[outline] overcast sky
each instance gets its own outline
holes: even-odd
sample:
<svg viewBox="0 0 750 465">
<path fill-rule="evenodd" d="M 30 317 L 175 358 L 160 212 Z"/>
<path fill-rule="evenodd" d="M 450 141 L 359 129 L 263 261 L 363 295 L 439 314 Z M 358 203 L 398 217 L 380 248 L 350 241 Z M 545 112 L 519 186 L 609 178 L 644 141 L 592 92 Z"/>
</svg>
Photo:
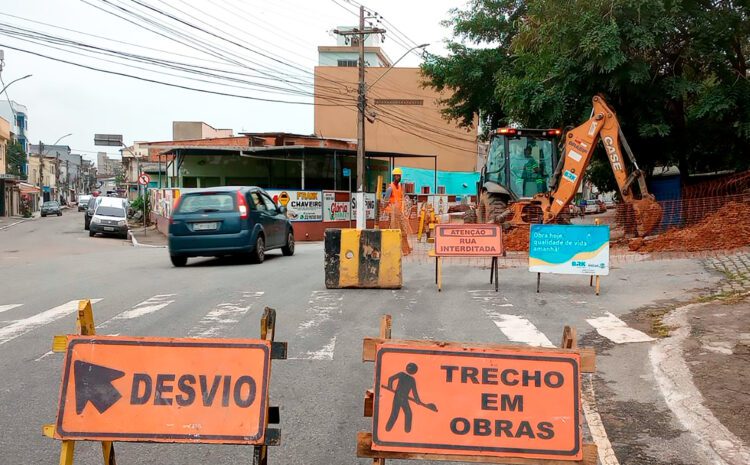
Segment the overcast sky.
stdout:
<svg viewBox="0 0 750 465">
<path fill-rule="evenodd" d="M 29 73 L 34 76 L 10 86 L 7 91 L 11 99 L 28 106 L 29 115 L 29 137 L 34 144 L 41 140 L 49 144 L 68 132 L 74 135 L 62 140 L 76 152 L 93 159 L 97 151 L 118 152 L 111 148 L 98 148 L 93 145 L 93 133 L 120 133 L 128 144 L 135 140 L 171 140 L 171 122 L 175 120 L 203 121 L 217 128 L 230 128 L 236 131 L 281 131 L 307 133 L 313 132 L 313 107 L 259 101 L 200 93 L 98 72 L 24 53 L 10 48 L 14 47 L 89 66 L 192 87 L 262 98 L 311 102 L 311 73 L 317 61 L 317 45 L 335 45 L 335 40 L 330 31 L 337 26 L 357 24 L 356 6 L 346 0 L 0 0 L 0 48 L 5 49 L 5 65 L 2 76 L 5 83 Z M 440 25 L 450 8 L 464 5 L 462 0 L 369 0 L 364 6 L 383 16 L 388 23 L 377 25 L 393 31 L 392 25 L 407 37 L 387 33 L 384 49 L 393 61 L 406 52 L 406 45 L 430 43 L 429 51 L 441 54 L 445 52 L 443 41 L 451 33 Z M 63 38 L 94 46 L 215 69 L 219 68 L 246 81 L 220 84 L 190 81 L 179 71 L 146 65 L 115 56 L 84 56 L 80 50 L 58 50 L 39 43 L 39 38 L 17 37 L 28 32 L 17 30 L 14 26 L 53 36 L 50 40 Z M 172 25 L 185 34 L 181 40 L 196 42 L 183 45 L 100 10 L 96 6 L 116 12 L 142 25 L 153 20 Z M 196 25 L 205 31 L 198 31 L 143 6 L 139 2 Z M 421 60 L 414 54 L 409 54 L 398 66 L 417 66 Z M 280 85 L 285 93 L 272 93 L 267 85 Z M 128 12 L 139 12 L 146 20 L 135 20 Z M 247 81 L 260 84 L 263 88 L 247 88 Z M 290 83 L 279 82 L 280 71 Z M 48 24 L 33 23 L 10 15 Z M 302 95 L 288 95 L 289 89 Z M 162 30 L 168 38 L 176 35 Z"/>
</svg>

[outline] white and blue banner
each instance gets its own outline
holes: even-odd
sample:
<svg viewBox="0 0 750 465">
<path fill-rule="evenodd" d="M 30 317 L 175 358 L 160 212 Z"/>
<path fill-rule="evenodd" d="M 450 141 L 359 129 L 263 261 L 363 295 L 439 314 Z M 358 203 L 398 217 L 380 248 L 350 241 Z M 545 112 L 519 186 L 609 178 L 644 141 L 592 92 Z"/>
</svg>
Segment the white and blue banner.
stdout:
<svg viewBox="0 0 750 465">
<path fill-rule="evenodd" d="M 532 224 L 530 232 L 529 263 L 529 271 L 539 273 L 575 274 L 592 275 L 609 275 L 609 226 L 583 225 L 554 225 Z"/>
</svg>

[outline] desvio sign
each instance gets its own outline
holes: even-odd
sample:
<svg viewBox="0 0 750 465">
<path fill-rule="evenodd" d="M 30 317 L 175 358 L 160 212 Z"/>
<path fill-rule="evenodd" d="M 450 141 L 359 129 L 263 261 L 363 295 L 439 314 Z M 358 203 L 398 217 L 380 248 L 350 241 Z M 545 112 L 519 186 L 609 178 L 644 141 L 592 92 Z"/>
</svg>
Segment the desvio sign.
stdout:
<svg viewBox="0 0 750 465">
<path fill-rule="evenodd" d="M 267 401 L 270 370 L 270 342 L 263 340 L 235 339 L 197 339 L 137 338 L 102 336 L 69 336 L 64 366 L 55 436 L 59 439 L 125 441 L 217 443 L 228 444 L 264 444 L 267 421 Z"/>
<path fill-rule="evenodd" d="M 583 460 L 580 410 L 580 355 L 575 353 L 531 348 L 483 347 L 411 345 L 403 341 L 377 345 L 376 356 L 373 425 L 373 450 L 397 452 L 531 458 L 532 459 Z"/>
<path fill-rule="evenodd" d="M 478 256 L 501 256 L 503 251 L 502 229 L 496 224 L 469 224 L 461 225 L 439 224 L 435 226 L 435 256 L 455 256 L 455 257 Z"/>
</svg>

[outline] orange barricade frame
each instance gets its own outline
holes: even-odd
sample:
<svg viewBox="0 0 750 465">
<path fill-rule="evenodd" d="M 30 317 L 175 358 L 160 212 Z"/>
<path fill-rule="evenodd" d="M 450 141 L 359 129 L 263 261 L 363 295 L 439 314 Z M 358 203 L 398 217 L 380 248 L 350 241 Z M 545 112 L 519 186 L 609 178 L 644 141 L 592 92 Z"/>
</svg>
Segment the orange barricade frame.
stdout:
<svg viewBox="0 0 750 465">
<path fill-rule="evenodd" d="M 583 373 L 593 373 L 595 369 L 595 353 L 593 349 L 577 348 L 575 328 L 565 326 L 560 349 L 544 349 L 532 347 L 512 345 L 466 344 L 452 342 L 392 340 L 392 319 L 390 315 L 383 315 L 380 324 L 380 334 L 378 338 L 365 338 L 363 342 L 363 362 L 375 362 L 385 348 L 400 347 L 408 347 L 414 352 L 421 350 L 429 351 L 437 346 L 440 350 L 464 352 L 469 351 L 503 351 L 523 358 L 524 353 L 545 353 L 554 358 L 555 354 L 561 361 L 569 359 L 577 361 L 581 372 L 577 372 L 576 377 Z M 578 458 L 566 459 L 557 458 L 549 459 L 534 456 L 526 457 L 511 453 L 507 455 L 488 455 L 479 451 L 472 455 L 473 450 L 467 450 L 465 455 L 444 453 L 437 447 L 435 452 L 419 450 L 401 450 L 397 447 L 379 446 L 373 442 L 373 432 L 359 432 L 357 438 L 357 457 L 372 458 L 374 465 L 385 465 L 387 459 L 445 461 L 479 463 L 499 463 L 521 465 L 597 465 L 597 446 L 582 442 L 579 429 L 579 435 L 576 440 L 581 447 L 577 454 Z M 378 406 L 376 395 L 377 389 L 374 387 L 366 391 L 364 399 L 364 417 L 373 417 L 380 414 L 375 411 Z M 439 406 L 429 403 L 432 399 L 414 398 L 414 394 L 409 394 L 408 401 L 435 413 L 440 409 L 450 409 L 457 406 L 443 403 Z M 581 400 L 581 382 L 574 382 L 573 389 L 577 391 L 575 399 Z M 574 404 L 578 418 L 583 418 L 580 401 Z M 405 435 L 411 434 L 411 426 L 406 431 Z M 409 371 L 408 365 L 406 372 L 414 374 L 417 370 Z M 389 388 L 381 386 L 381 393 Z"/>
<path fill-rule="evenodd" d="M 261 430 L 262 444 L 260 440 L 255 442 L 252 465 L 268 465 L 268 446 L 279 445 L 281 438 L 281 431 L 277 428 L 269 428 L 268 424 L 278 424 L 280 420 L 279 407 L 269 405 L 269 389 L 265 389 L 265 398 L 261 400 Z M 77 318 L 77 336 L 89 336 L 89 338 L 78 338 L 74 335 L 65 335 L 55 336 L 53 342 L 53 352 L 67 352 L 69 341 L 78 342 L 84 342 L 96 334 L 92 306 L 90 300 L 81 300 L 78 307 Z M 270 349 L 270 357 L 264 372 L 267 376 L 265 382 L 270 386 L 271 359 L 284 360 L 287 356 L 287 342 L 274 342 L 276 317 L 276 310 L 266 307 L 260 322 L 260 339 L 267 342 L 263 344 L 258 344 Z M 66 439 L 61 439 L 60 465 L 73 465 L 75 446 L 79 439 Z M 101 441 L 104 465 L 116 465 L 115 451 L 113 441 Z M 55 424 L 45 424 L 42 429 L 43 435 L 50 438 L 59 439 L 65 436 L 60 434 Z M 116 343 L 118 338 L 112 337 L 103 337 L 102 342 Z M 198 439 L 189 443 L 217 443 L 216 440 L 202 441 Z M 160 341 L 165 338 L 148 338 L 156 340 Z M 179 442 L 166 440 L 161 442 Z"/>
</svg>

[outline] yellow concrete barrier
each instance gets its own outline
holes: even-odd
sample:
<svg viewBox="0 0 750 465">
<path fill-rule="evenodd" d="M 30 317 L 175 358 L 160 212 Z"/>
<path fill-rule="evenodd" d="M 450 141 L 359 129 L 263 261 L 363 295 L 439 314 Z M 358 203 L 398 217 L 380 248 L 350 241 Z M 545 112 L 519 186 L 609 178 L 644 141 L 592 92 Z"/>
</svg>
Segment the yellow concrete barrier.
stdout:
<svg viewBox="0 0 750 465">
<path fill-rule="evenodd" d="M 325 250 L 325 283 L 327 288 L 381 288 L 396 289 L 402 287 L 402 270 L 401 231 L 397 229 L 367 229 L 363 230 L 349 229 L 326 229 L 325 234 L 324 246 Z"/>
</svg>

